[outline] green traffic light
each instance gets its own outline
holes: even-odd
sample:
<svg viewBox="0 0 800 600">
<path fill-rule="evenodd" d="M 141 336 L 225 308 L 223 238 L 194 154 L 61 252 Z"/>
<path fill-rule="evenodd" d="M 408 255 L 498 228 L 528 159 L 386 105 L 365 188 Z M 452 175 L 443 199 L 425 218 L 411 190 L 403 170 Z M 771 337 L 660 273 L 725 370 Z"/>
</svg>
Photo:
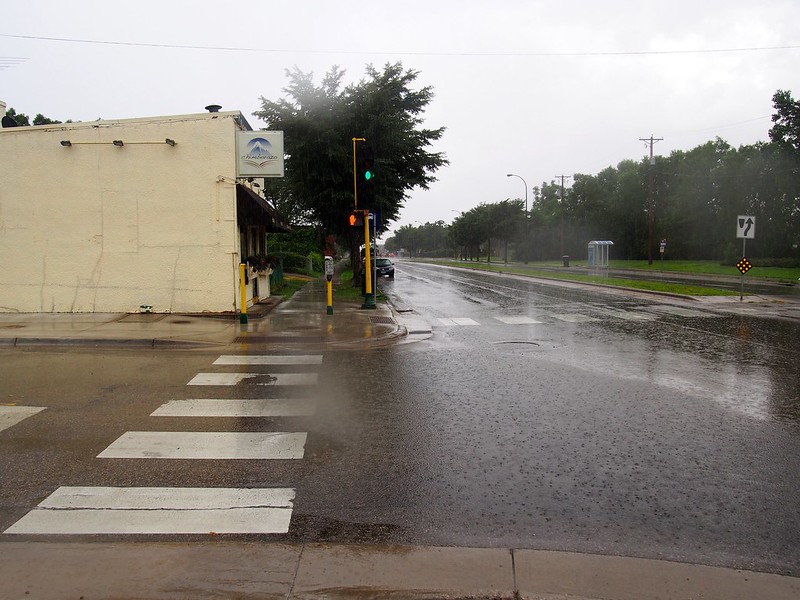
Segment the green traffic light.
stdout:
<svg viewBox="0 0 800 600">
<path fill-rule="evenodd" d="M 372 178 L 372 174 L 371 171 L 367 170 L 366 172 L 365 170 L 364 176 L 366 180 L 370 180 Z"/>
</svg>

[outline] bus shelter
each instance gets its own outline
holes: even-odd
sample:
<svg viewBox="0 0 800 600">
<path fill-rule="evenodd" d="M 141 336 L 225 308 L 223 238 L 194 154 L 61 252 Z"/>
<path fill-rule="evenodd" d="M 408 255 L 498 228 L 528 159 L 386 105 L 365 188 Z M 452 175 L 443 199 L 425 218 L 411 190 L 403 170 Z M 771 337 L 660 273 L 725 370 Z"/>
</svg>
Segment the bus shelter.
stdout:
<svg viewBox="0 0 800 600">
<path fill-rule="evenodd" d="M 600 241 L 596 240 L 588 242 L 588 266 L 593 267 L 608 267 L 609 255 L 609 248 L 613 245 L 613 241 Z"/>
</svg>

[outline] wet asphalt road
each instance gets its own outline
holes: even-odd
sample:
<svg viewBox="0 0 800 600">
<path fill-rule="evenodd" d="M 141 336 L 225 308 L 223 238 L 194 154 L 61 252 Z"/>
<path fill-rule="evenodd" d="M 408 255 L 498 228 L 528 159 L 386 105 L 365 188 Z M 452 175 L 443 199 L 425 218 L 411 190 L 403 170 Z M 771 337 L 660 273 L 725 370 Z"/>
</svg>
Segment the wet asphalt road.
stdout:
<svg viewBox="0 0 800 600">
<path fill-rule="evenodd" d="M 396 281 L 383 280 L 383 289 L 398 307 L 412 307 L 434 324 L 434 336 L 425 342 L 337 358 L 343 368 L 368 374 L 361 384 L 331 389 L 336 398 L 326 424 L 333 461 L 313 478 L 321 494 L 310 494 L 298 500 L 298 510 L 313 525 L 340 540 L 361 532 L 366 539 L 452 545 L 542 548 L 629 555 L 797 573 L 800 568 L 800 529 L 797 497 L 800 468 L 800 414 L 797 324 L 699 312 L 699 316 L 675 316 L 658 303 L 560 289 L 400 262 Z M 603 312 L 611 309 L 656 316 L 653 320 L 628 321 Z M 531 316 L 541 324 L 507 325 L 495 317 Z M 599 320 L 572 324 L 551 317 L 564 314 L 593 316 Z M 473 319 L 478 325 L 442 325 L 439 319 Z"/>
<path fill-rule="evenodd" d="M 430 340 L 380 348 L 325 351 L 319 386 L 290 393 L 317 401 L 314 416 L 247 419 L 161 418 L 161 430 L 307 431 L 303 461 L 131 460 L 93 458 L 127 430 L 153 430 L 152 410 L 171 399 L 187 397 L 186 383 L 217 357 L 204 351 L 2 350 L 3 402 L 40 403 L 49 409 L 0 435 L 0 526 L 4 530 L 60 485 L 181 486 L 290 486 L 297 490 L 289 533 L 266 539 L 552 549 L 658 558 L 800 575 L 800 385 L 797 323 L 676 308 L 649 300 L 562 289 L 514 280 L 399 262 L 396 280 L 380 284 L 399 309 L 413 308 L 434 326 Z M 225 392 L 245 399 L 253 394 L 245 385 Z M 287 348 L 252 346 L 248 352 L 282 352 Z M 212 387 L 191 393 L 213 399 L 220 391 Z M 169 536 L 190 541 L 198 536 Z"/>
</svg>

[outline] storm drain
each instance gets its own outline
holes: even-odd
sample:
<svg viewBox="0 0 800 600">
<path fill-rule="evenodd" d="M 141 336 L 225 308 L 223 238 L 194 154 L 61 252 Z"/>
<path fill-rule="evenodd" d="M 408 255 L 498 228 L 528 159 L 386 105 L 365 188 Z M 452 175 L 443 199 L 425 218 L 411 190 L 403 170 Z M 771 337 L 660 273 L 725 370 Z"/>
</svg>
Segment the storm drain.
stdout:
<svg viewBox="0 0 800 600">
<path fill-rule="evenodd" d="M 370 316 L 370 322 L 374 324 L 386 324 L 391 325 L 395 324 L 394 319 L 390 317 L 380 316 Z"/>
</svg>

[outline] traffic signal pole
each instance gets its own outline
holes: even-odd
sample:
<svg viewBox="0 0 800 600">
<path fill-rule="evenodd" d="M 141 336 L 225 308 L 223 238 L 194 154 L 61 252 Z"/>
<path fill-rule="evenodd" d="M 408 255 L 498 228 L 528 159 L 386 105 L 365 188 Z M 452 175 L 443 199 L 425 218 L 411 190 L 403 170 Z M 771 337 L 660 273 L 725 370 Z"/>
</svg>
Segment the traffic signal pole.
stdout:
<svg viewBox="0 0 800 600">
<path fill-rule="evenodd" d="M 357 158 L 356 146 L 357 142 L 362 141 L 362 142 L 367 140 L 364 138 L 360 138 L 352 137 L 353 151 L 353 173 L 354 195 L 354 210 L 358 210 L 358 197 L 357 174 L 357 166 L 356 162 Z"/>
<path fill-rule="evenodd" d="M 376 309 L 375 296 L 372 287 L 372 279 L 371 256 L 370 243 L 369 220 L 369 211 L 364 209 L 363 214 L 364 218 L 365 252 L 365 275 L 366 279 L 365 286 L 365 297 L 364 302 L 361 307 L 363 309 Z M 363 142 L 367 139 L 352 137 L 353 149 L 353 170 L 354 192 L 354 206 L 356 211 L 358 211 L 358 194 L 356 146 L 357 142 Z"/>
<path fill-rule="evenodd" d="M 361 307 L 363 309 L 375 309 L 377 308 L 372 287 L 372 281 L 373 277 L 371 263 L 370 235 L 369 226 L 369 211 L 364 211 L 365 252 L 365 271 L 364 276 L 367 278 L 365 284 L 365 297 L 364 302 Z"/>
</svg>

